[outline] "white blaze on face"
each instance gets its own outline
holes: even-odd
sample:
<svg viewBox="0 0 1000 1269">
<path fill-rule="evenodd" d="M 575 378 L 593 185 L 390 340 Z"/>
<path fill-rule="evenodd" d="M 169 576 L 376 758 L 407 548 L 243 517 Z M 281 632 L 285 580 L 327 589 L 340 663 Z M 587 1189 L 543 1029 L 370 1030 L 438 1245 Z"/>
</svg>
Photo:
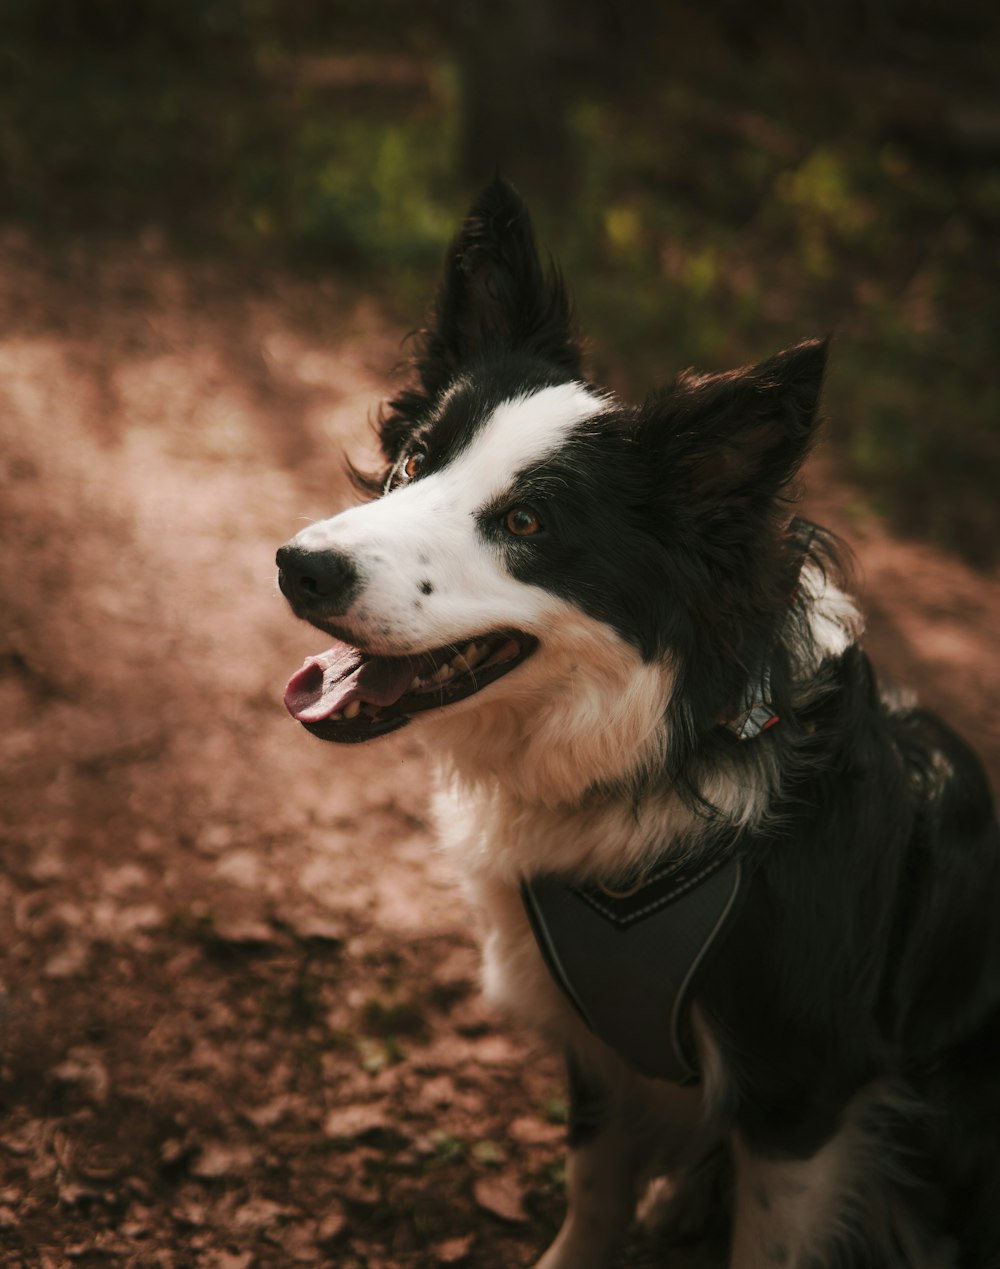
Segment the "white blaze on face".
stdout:
<svg viewBox="0 0 1000 1269">
<path fill-rule="evenodd" d="M 607 402 L 578 383 L 568 383 L 539 390 L 533 394 L 506 402 L 498 407 L 473 440 L 441 476 L 450 475 L 462 483 L 486 492 L 479 500 L 480 505 L 506 490 L 517 473 L 553 453 L 580 424 L 600 411 Z"/>
<path fill-rule="evenodd" d="M 356 600 L 337 624 L 372 651 L 390 654 L 416 653 L 464 637 L 506 626 L 542 634 L 546 615 L 554 612 L 553 601 L 540 589 L 516 580 L 506 570 L 501 552 L 479 531 L 478 518 L 483 509 L 510 494 L 516 502 L 515 475 L 555 452 L 579 425 L 603 409 L 606 402 L 576 382 L 543 389 L 502 404 L 446 467 L 374 501 L 304 529 L 294 541 L 306 550 L 335 550 L 349 554 L 359 568 L 363 582 Z"/>
</svg>

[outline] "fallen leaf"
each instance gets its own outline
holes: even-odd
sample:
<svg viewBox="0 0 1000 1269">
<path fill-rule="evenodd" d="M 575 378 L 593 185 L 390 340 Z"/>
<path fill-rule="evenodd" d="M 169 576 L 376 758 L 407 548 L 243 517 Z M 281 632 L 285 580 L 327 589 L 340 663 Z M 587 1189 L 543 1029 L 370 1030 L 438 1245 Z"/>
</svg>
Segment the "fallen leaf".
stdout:
<svg viewBox="0 0 1000 1269">
<path fill-rule="evenodd" d="M 79 1204 L 96 1201 L 112 1201 L 113 1197 L 94 1187 L 77 1182 L 69 1178 L 60 1178 L 57 1183 L 59 1202 L 64 1205 L 71 1207 Z"/>
<path fill-rule="evenodd" d="M 273 1127 L 283 1120 L 304 1109 L 304 1099 L 291 1094 L 282 1094 L 269 1102 L 251 1108 L 243 1112 L 246 1118 L 258 1128 L 268 1128 Z"/>
<path fill-rule="evenodd" d="M 41 884 L 62 879 L 67 874 L 67 864 L 61 846 L 51 842 L 41 848 L 37 854 L 26 866 L 26 873 L 36 882 Z"/>
<path fill-rule="evenodd" d="M 182 1161 L 184 1157 L 192 1152 L 194 1148 L 190 1142 L 176 1138 L 168 1138 L 162 1142 L 159 1151 L 159 1155 L 163 1164 L 170 1167 Z"/>
<path fill-rule="evenodd" d="M 249 1269 L 254 1259 L 254 1253 L 250 1252 L 233 1253 L 228 1251 L 222 1251 L 198 1260 L 199 1269 Z"/>
<path fill-rule="evenodd" d="M 232 1217 L 233 1227 L 253 1229 L 272 1226 L 280 1217 L 294 1215 L 294 1209 L 276 1202 L 260 1197 L 254 1197 L 237 1208 Z"/>
<path fill-rule="evenodd" d="M 436 1109 L 448 1107 L 454 1104 L 456 1097 L 456 1087 L 453 1079 L 448 1075 L 444 1074 L 427 1080 L 419 1087 L 417 1094 L 420 1103 L 426 1107 Z"/>
<path fill-rule="evenodd" d="M 75 977 L 83 973 L 89 960 L 91 949 L 90 945 L 82 939 L 74 938 L 69 941 L 64 949 L 51 957 L 45 964 L 42 971 L 45 977 L 58 980 Z"/>
<path fill-rule="evenodd" d="M 523 1188 L 514 1178 L 508 1175 L 480 1177 L 474 1184 L 474 1196 L 480 1207 L 508 1223 L 523 1223 L 529 1219 L 523 1205 Z"/>
<path fill-rule="evenodd" d="M 339 1203 L 334 1203 L 329 1206 L 318 1227 L 316 1237 L 319 1244 L 329 1244 L 334 1242 L 344 1233 L 347 1228 L 348 1221 L 346 1213 Z"/>
<path fill-rule="evenodd" d="M 489 1034 L 472 1039 L 470 1046 L 477 1062 L 490 1066 L 515 1067 L 523 1057 L 523 1051 L 508 1037 L 497 1034 Z"/>
<path fill-rule="evenodd" d="M 456 1264 L 466 1259 L 470 1254 L 474 1241 L 474 1234 L 469 1234 L 462 1237 L 452 1238 L 437 1244 L 433 1247 L 433 1252 L 438 1262 L 442 1264 Z"/>
<path fill-rule="evenodd" d="M 297 938 L 303 941 L 339 945 L 343 943 L 346 936 L 345 925 L 331 918 L 299 911 L 282 912 L 283 921 Z"/>
<path fill-rule="evenodd" d="M 322 1257 L 322 1253 L 316 1245 L 316 1237 L 314 1227 L 307 1225 L 299 1225 L 283 1231 L 277 1241 L 287 1256 L 294 1262 L 305 1264 L 318 1262 Z"/>
<path fill-rule="evenodd" d="M 149 884 L 150 875 L 147 869 L 133 862 L 128 862 L 121 865 L 105 870 L 101 880 L 101 890 L 115 896 L 121 896 L 130 891 L 138 889 Z"/>
<path fill-rule="evenodd" d="M 229 824 L 212 824 L 203 828 L 198 834 L 194 841 L 193 845 L 198 852 L 210 856 L 219 854 L 229 848 L 235 839 L 235 831 Z"/>
<path fill-rule="evenodd" d="M 205 1226 L 208 1222 L 208 1210 L 205 1204 L 185 1194 L 173 1207 L 171 1213 L 174 1219 L 179 1223 L 199 1228 Z"/>
<path fill-rule="evenodd" d="M 344 1106 L 331 1111 L 324 1122 L 324 1132 L 328 1137 L 346 1139 L 356 1139 L 390 1127 L 389 1120 L 384 1104 L 378 1103 L 364 1103 Z"/>
<path fill-rule="evenodd" d="M 134 932 L 148 932 L 156 930 L 166 923 L 166 917 L 163 909 L 153 902 L 125 906 L 117 909 L 115 919 L 115 932 L 119 940 Z"/>
<path fill-rule="evenodd" d="M 565 1137 L 566 1130 L 564 1125 L 543 1120 L 533 1116 L 522 1116 L 515 1119 L 509 1126 L 509 1134 L 515 1140 L 528 1145 L 536 1145 L 560 1143 Z"/>
<path fill-rule="evenodd" d="M 232 914 L 217 914 L 214 921 L 213 932 L 216 939 L 223 943 L 248 947 L 273 945 L 277 940 L 275 931 L 270 924 L 252 915 Z"/>
<path fill-rule="evenodd" d="M 256 1157 L 252 1149 L 243 1145 L 230 1146 L 220 1142 L 210 1142 L 203 1148 L 198 1156 L 193 1162 L 190 1169 L 193 1175 L 206 1179 L 213 1179 L 245 1173 L 252 1168 Z"/>
</svg>

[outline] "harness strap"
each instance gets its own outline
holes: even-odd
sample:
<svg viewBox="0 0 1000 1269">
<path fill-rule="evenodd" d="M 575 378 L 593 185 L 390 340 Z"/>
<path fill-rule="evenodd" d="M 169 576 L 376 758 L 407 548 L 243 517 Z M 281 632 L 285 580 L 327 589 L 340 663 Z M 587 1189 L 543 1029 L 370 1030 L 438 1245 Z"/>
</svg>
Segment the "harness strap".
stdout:
<svg viewBox="0 0 1000 1269">
<path fill-rule="evenodd" d="M 590 1029 L 644 1075 L 685 1084 L 698 1081 L 699 1071 L 690 1022 L 690 1003 L 698 975 L 734 911 L 740 894 L 743 869 L 738 857 L 715 859 L 694 871 L 666 863 L 628 893 L 613 892 L 596 885 L 575 886 L 555 877 L 537 877 L 521 882 L 522 897 L 536 940 L 552 975 Z"/>
</svg>

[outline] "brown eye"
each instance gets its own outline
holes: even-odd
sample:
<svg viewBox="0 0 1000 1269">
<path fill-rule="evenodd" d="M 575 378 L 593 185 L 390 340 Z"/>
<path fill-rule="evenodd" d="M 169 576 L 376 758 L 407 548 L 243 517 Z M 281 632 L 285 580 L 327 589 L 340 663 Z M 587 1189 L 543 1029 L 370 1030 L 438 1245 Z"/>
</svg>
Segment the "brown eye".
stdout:
<svg viewBox="0 0 1000 1269">
<path fill-rule="evenodd" d="M 404 476 L 408 479 L 414 479 L 420 472 L 423 467 L 426 460 L 426 453 L 422 450 L 414 450 L 404 459 L 401 469 Z"/>
<path fill-rule="evenodd" d="M 539 517 L 531 508 L 523 506 L 516 506 L 508 511 L 504 517 L 504 526 L 511 534 L 524 537 L 534 535 L 541 531 L 542 525 Z"/>
</svg>

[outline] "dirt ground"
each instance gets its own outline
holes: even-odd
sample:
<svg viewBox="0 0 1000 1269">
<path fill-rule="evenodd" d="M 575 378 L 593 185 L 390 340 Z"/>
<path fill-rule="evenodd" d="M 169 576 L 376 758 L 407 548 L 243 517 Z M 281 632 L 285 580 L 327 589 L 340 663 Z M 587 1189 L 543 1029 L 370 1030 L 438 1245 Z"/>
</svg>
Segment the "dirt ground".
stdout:
<svg viewBox="0 0 1000 1269">
<path fill-rule="evenodd" d="M 472 923 L 426 829 L 426 769 L 411 734 L 359 749 L 321 745 L 284 714 L 282 684 L 320 637 L 292 619 L 274 585 L 273 550 L 301 525 L 348 501 L 339 451 L 364 452 L 367 421 L 401 355 L 401 333 L 346 284 L 248 276 L 175 259 L 153 238 L 124 247 L 82 242 L 55 252 L 10 231 L 0 242 L 0 1246 L 7 1269 L 113 1266 L 171 1269 L 528 1264 L 552 1234 L 560 1212 L 562 1100 L 558 1062 L 539 1043 L 492 1016 L 478 999 Z M 1000 587 L 930 548 L 892 539 L 819 461 L 811 472 L 812 506 L 854 543 L 876 659 L 952 717 L 1000 774 Z"/>
</svg>

